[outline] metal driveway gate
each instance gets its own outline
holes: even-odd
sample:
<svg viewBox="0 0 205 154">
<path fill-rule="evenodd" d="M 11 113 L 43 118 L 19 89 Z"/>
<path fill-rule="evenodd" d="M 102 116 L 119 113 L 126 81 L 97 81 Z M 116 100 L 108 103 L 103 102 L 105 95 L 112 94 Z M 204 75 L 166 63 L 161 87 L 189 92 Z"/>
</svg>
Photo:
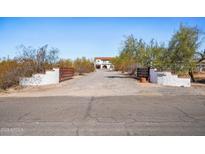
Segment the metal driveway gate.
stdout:
<svg viewBox="0 0 205 154">
<path fill-rule="evenodd" d="M 137 73 L 136 71 L 137 75 L 136 73 L 138 79 L 139 78 L 147 78 L 145 79 L 149 80 L 149 74 L 150 76 L 149 72 L 150 68 L 137 68 Z"/>
<path fill-rule="evenodd" d="M 74 76 L 74 68 L 72 67 L 66 67 L 64 68 L 60 68 L 59 73 L 60 73 L 59 76 L 60 80 L 59 78 L 60 82 L 63 81 L 70 79 Z"/>
</svg>

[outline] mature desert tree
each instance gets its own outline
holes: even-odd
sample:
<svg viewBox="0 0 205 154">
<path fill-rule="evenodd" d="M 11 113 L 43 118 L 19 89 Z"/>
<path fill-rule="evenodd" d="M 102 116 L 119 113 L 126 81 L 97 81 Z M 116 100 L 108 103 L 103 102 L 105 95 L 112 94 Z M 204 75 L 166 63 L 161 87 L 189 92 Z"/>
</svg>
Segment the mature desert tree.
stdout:
<svg viewBox="0 0 205 154">
<path fill-rule="evenodd" d="M 158 42 L 153 39 L 152 39 L 149 44 L 145 44 L 144 42 L 144 44 L 139 51 L 142 51 L 138 53 L 138 57 L 137 57 L 139 60 L 142 66 L 146 67 L 150 67 L 157 68 L 161 70 L 162 70 L 163 67 L 164 69 L 164 55 L 166 51 L 166 49 L 163 44 L 159 44 Z"/>
<path fill-rule="evenodd" d="M 19 55 L 15 58 L 26 66 L 32 66 L 31 70 L 33 71 L 30 73 L 41 73 L 45 71 L 47 69 L 52 69 L 55 65 L 57 62 L 59 58 L 58 57 L 59 50 L 55 48 L 48 49 L 48 45 L 45 45 L 40 47 L 36 49 L 29 46 L 30 47 L 23 46 L 25 45 L 21 45 L 17 48 L 19 52 Z"/>
<path fill-rule="evenodd" d="M 192 80 L 193 81 L 194 81 L 193 72 L 194 66 L 195 68 L 195 63 L 194 56 L 198 49 L 200 43 L 199 40 L 199 36 L 200 32 L 198 28 L 196 27 L 190 27 L 182 25 L 180 25 L 180 27 L 178 31 L 173 35 L 171 40 L 169 43 L 169 47 L 170 65 L 172 70 L 176 73 L 184 73 L 188 72 Z"/>
<path fill-rule="evenodd" d="M 196 52 L 196 56 L 195 54 L 196 58 L 197 64 L 199 64 L 203 61 L 205 60 L 205 48 L 204 50 L 200 52 Z"/>
<path fill-rule="evenodd" d="M 140 67 L 153 67 L 158 68 L 161 70 L 166 66 L 164 63 L 165 58 L 165 54 L 167 50 L 164 46 L 164 44 L 160 44 L 156 41 L 153 39 L 151 40 L 149 44 L 147 44 L 141 39 L 137 39 L 132 35 L 129 36 L 125 38 L 127 39 L 123 42 L 123 47 L 121 51 L 119 56 L 113 59 L 113 61 L 117 67 L 117 69 L 123 70 L 122 71 L 122 72 L 127 70 L 129 66 L 136 66 L 135 64 L 139 65 L 137 66 Z"/>
<path fill-rule="evenodd" d="M 137 41 L 136 44 L 137 44 L 136 47 L 135 59 L 138 65 L 143 66 L 141 67 L 145 67 L 147 64 L 146 60 L 147 58 L 146 47 L 146 43 L 141 39 Z"/>
<path fill-rule="evenodd" d="M 129 66 L 130 66 L 136 63 L 136 54 L 137 50 L 136 52 L 137 46 L 137 39 L 135 39 L 133 35 L 130 35 L 126 37 L 122 44 L 122 48 L 120 52 L 120 55 L 118 61 L 119 62 L 121 63 L 120 70 L 121 68 L 122 72 L 127 71 Z M 119 60 L 120 58 L 120 62 Z"/>
<path fill-rule="evenodd" d="M 37 59 L 36 58 L 36 53 L 37 53 L 36 49 L 35 49 L 30 46 L 27 47 L 22 44 L 23 45 L 17 46 L 18 54 L 16 58 L 15 56 L 16 59 L 23 60 L 27 59 L 28 61 L 28 59 L 33 60 Z"/>
<path fill-rule="evenodd" d="M 21 71 L 17 71 L 22 75 L 19 76 L 29 76 L 33 74 L 33 73 L 37 73 L 37 55 L 36 57 L 37 53 L 37 50 L 33 48 L 30 46 L 26 47 L 28 46 L 21 45 L 17 47 L 18 53 L 18 55 L 14 58 L 17 62 L 18 60 L 18 64 L 21 64 Z"/>
<path fill-rule="evenodd" d="M 58 54 L 59 52 L 60 51 L 56 48 L 51 48 L 47 54 L 46 56 L 46 60 L 48 63 L 49 64 L 53 67 L 59 60 Z"/>
<path fill-rule="evenodd" d="M 45 71 L 44 64 L 46 61 L 46 54 L 48 46 L 49 45 L 45 45 L 43 46 L 38 49 L 37 50 L 36 58 L 37 64 L 37 72 L 44 72 Z"/>
<path fill-rule="evenodd" d="M 134 56 L 136 52 L 136 49 L 137 45 L 136 47 L 137 43 L 136 45 L 137 39 L 135 38 L 134 37 L 131 33 L 131 35 L 127 36 L 123 42 L 122 45 L 123 43 L 123 47 L 121 53 L 124 53 L 130 56 L 130 57 L 134 57 Z"/>
</svg>

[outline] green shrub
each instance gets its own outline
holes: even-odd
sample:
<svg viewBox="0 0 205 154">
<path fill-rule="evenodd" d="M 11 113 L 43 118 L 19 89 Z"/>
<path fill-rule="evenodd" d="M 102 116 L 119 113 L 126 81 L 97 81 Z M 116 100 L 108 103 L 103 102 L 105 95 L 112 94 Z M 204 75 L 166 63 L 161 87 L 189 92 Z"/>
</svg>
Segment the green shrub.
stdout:
<svg viewBox="0 0 205 154">
<path fill-rule="evenodd" d="M 72 67 L 73 65 L 73 64 L 72 60 L 68 59 L 64 60 L 66 59 L 61 59 L 57 64 L 57 66 L 63 68 L 68 67 Z"/>
<path fill-rule="evenodd" d="M 94 64 L 91 60 L 87 59 L 84 57 L 80 58 L 78 58 L 74 60 L 73 65 L 73 66 L 75 70 L 75 72 L 78 72 L 80 74 L 93 72 L 95 70 L 94 65 Z"/>
<path fill-rule="evenodd" d="M 32 74 L 37 72 L 35 66 L 36 65 L 34 61 L 30 60 L 18 61 L 20 60 L 5 60 L 1 62 L 0 63 L 0 88 L 2 89 L 6 89 L 12 86 L 18 85 L 20 77 L 30 77 Z"/>
</svg>

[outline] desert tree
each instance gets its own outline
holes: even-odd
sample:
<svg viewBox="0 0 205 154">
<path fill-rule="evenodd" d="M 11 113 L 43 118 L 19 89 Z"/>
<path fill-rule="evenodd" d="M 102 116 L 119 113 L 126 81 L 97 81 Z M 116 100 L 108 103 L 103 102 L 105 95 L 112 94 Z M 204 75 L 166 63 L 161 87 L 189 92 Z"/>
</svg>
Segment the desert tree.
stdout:
<svg viewBox="0 0 205 154">
<path fill-rule="evenodd" d="M 169 43 L 169 48 L 168 48 L 170 60 L 170 66 L 174 73 L 181 74 L 179 73 L 184 73 L 188 72 L 192 80 L 193 81 L 194 81 L 193 70 L 196 66 L 196 63 L 194 57 L 195 54 L 198 50 L 200 43 L 199 38 L 200 32 L 198 28 L 196 27 L 191 27 L 185 26 L 181 24 L 179 29 L 172 37 L 170 42 Z"/>
<path fill-rule="evenodd" d="M 59 50 L 56 48 L 51 48 L 48 52 L 46 56 L 46 61 L 53 67 L 59 60 L 58 53 L 59 55 Z"/>
<path fill-rule="evenodd" d="M 135 54 L 136 56 L 136 51 L 137 45 L 136 47 L 137 43 L 136 45 L 137 39 L 132 35 L 128 35 L 130 36 L 125 37 L 125 39 L 122 43 L 122 45 L 119 57 L 115 60 L 117 62 L 121 64 L 118 64 L 118 66 L 122 72 L 126 71 L 130 68 L 129 67 L 136 63 L 136 59 L 134 58 L 136 58 Z"/>
</svg>

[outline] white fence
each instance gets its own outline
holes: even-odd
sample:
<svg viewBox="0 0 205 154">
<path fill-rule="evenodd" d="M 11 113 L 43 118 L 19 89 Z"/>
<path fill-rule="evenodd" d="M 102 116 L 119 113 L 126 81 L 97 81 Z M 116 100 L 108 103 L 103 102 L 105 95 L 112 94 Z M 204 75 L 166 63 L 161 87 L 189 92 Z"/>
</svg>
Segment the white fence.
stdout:
<svg viewBox="0 0 205 154">
<path fill-rule="evenodd" d="M 174 86 L 183 87 L 190 87 L 191 85 L 191 83 L 190 78 L 180 78 L 176 75 L 172 75 L 171 72 L 157 72 L 156 69 L 150 69 L 150 82 L 159 84 L 164 85 Z"/>
<path fill-rule="evenodd" d="M 21 78 L 20 81 L 20 85 L 23 86 L 33 86 L 42 85 L 55 84 L 59 83 L 59 70 L 60 69 L 56 68 L 50 71 L 46 71 L 46 73 L 44 74 L 36 74 L 32 75 L 32 77 Z"/>
</svg>

